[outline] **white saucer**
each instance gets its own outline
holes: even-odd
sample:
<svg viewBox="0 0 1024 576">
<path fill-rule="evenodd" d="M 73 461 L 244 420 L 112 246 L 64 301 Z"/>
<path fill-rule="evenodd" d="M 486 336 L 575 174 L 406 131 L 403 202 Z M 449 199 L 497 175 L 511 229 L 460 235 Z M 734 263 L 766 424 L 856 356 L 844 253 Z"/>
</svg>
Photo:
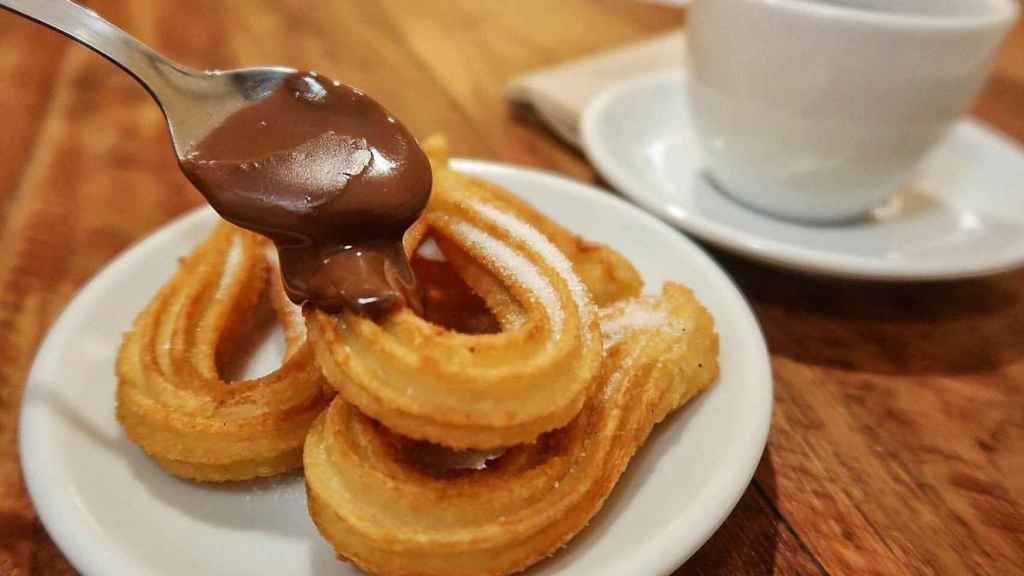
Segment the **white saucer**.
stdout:
<svg viewBox="0 0 1024 576">
<path fill-rule="evenodd" d="M 28 378 L 21 412 L 19 445 L 22 465 L 31 497 L 47 530 L 77 569 L 86 575 L 176 576 L 185 574 L 326 576 L 358 573 L 350 566 L 337 561 L 308 518 L 301 476 L 220 486 L 190 483 L 169 477 L 127 440 L 114 418 L 114 359 L 123 330 L 177 266 L 177 260 L 209 231 L 217 217 L 203 208 L 171 224 L 124 253 L 82 289 L 50 331 Z M 604 510 L 570 546 L 530 574 L 654 576 L 669 573 L 699 548 L 725 518 L 748 486 L 765 444 L 772 406 L 771 372 L 765 344 L 751 309 L 728 277 L 699 247 L 663 223 L 606 192 L 553 175 L 490 163 L 462 160 L 455 166 L 506 186 L 570 228 L 590 238 L 612 244 L 634 262 L 654 292 L 669 278 L 690 285 L 713 314 L 721 343 L 721 376 L 715 386 L 657 427 L 616 488 Z M 260 348 L 250 365 L 267 365 L 273 344 Z"/>
<path fill-rule="evenodd" d="M 742 206 L 712 187 L 701 174 L 701 154 L 685 101 L 687 80 L 684 72 L 675 71 L 632 81 L 602 93 L 586 108 L 581 121 L 582 143 L 591 161 L 611 185 L 652 213 L 710 243 L 758 260 L 798 270 L 846 278 L 904 281 L 964 278 L 1003 271 L 1024 264 L 1024 152 L 1017 144 L 972 120 L 961 120 L 921 166 L 917 177 L 901 194 L 866 220 L 842 225 L 806 225 L 774 219 Z"/>
</svg>

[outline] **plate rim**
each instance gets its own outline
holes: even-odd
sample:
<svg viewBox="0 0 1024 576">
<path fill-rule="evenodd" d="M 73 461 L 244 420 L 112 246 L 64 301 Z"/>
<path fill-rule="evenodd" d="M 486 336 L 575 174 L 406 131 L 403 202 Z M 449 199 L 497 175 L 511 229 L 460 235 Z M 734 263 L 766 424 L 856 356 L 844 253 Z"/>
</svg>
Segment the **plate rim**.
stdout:
<svg viewBox="0 0 1024 576">
<path fill-rule="evenodd" d="M 581 116 L 580 125 L 581 148 L 591 163 L 613 188 L 638 205 L 676 228 L 701 240 L 738 255 L 793 271 L 844 279 L 886 282 L 911 282 L 955 280 L 988 276 L 1015 269 L 1024 265 L 1024 239 L 1018 243 L 1021 247 L 1017 253 L 966 266 L 941 263 L 926 263 L 904 259 L 890 260 L 837 253 L 789 244 L 733 227 L 725 223 L 689 213 L 674 213 L 645 192 L 646 186 L 630 175 L 604 138 L 600 136 L 604 120 L 609 117 L 611 106 L 632 94 L 670 83 L 688 82 L 689 72 L 682 67 L 645 74 L 603 90 L 588 102 Z M 984 143 L 984 147 L 1016 155 L 1024 164 L 1024 147 L 1005 134 L 969 115 L 964 115 L 950 126 L 950 134 L 955 128 L 966 131 L 971 139 Z"/>
<path fill-rule="evenodd" d="M 619 210 L 632 211 L 635 218 L 659 230 L 662 235 L 671 236 L 706 268 L 717 272 L 740 306 L 733 310 L 738 320 L 750 330 L 754 348 L 750 361 L 763 384 L 751 383 L 755 391 L 760 390 L 765 401 L 755 405 L 749 439 L 735 461 L 721 467 L 733 470 L 726 482 L 708 488 L 701 508 L 708 513 L 702 517 L 676 518 L 645 545 L 636 549 L 632 561 L 646 573 L 667 574 L 675 570 L 703 545 L 731 513 L 751 482 L 767 443 L 774 400 L 774 385 L 766 342 L 749 302 L 726 271 L 692 240 L 650 214 L 600 188 L 549 171 L 483 160 L 457 158 L 452 160 L 452 167 L 484 178 L 501 174 L 538 179 Z M 122 269 L 131 267 L 135 261 L 148 256 L 153 246 L 210 217 L 213 212 L 207 205 L 202 205 L 171 220 L 120 252 L 83 284 L 49 328 L 36 353 L 25 381 L 17 422 L 18 457 L 28 494 L 42 525 L 72 565 L 84 575 L 94 576 L 107 573 L 113 565 L 135 569 L 139 574 L 148 572 L 132 556 L 112 553 L 116 548 L 106 550 L 94 540 L 80 537 L 79 529 L 88 517 L 78 517 L 76 521 L 66 521 L 69 503 L 52 495 L 59 492 L 59 478 L 49 478 L 46 457 L 32 448 L 46 432 L 45 419 L 36 415 L 39 409 L 28 404 L 29 388 L 47 361 L 65 345 L 68 335 L 66 326 L 85 310 L 84 303 L 123 275 Z M 77 513 L 86 514 L 80 506 Z"/>
</svg>

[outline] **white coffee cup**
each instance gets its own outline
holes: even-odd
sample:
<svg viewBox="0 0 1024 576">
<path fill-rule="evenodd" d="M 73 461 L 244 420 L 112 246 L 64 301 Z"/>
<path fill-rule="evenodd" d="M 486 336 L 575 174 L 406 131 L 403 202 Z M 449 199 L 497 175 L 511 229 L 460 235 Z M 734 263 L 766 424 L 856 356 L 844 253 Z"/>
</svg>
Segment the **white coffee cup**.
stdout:
<svg viewBox="0 0 1024 576">
<path fill-rule="evenodd" d="M 693 0 L 687 23 L 691 110 L 706 153 L 706 170 L 717 186 L 746 205 L 785 218 L 825 222 L 854 218 L 881 204 L 907 182 L 920 159 L 966 109 L 983 84 L 998 47 L 1020 10 L 1015 0 Z"/>
</svg>

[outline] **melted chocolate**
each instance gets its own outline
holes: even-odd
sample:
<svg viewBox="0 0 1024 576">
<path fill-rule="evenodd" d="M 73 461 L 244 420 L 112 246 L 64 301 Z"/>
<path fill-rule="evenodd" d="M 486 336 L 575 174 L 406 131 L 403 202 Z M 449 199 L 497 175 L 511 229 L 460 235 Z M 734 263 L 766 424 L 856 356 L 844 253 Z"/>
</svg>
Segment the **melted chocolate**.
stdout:
<svg viewBox="0 0 1024 576">
<path fill-rule="evenodd" d="M 459 275 L 449 263 L 441 261 L 431 260 L 414 255 L 411 261 L 412 268 L 418 281 L 420 300 L 422 304 L 422 317 L 431 322 L 461 333 L 476 334 L 496 333 L 501 331 L 499 323 L 484 301 Z"/>
<path fill-rule="evenodd" d="M 293 73 L 257 102 L 227 118 L 191 150 L 181 164 L 186 174 L 220 215 L 232 223 L 269 237 L 277 245 L 286 292 L 295 303 L 307 302 L 332 312 L 343 308 L 378 317 L 407 304 L 419 307 L 414 275 L 402 247 L 402 236 L 426 206 L 431 190 L 430 162 L 407 129 L 374 100 L 359 91 L 313 73 Z"/>
</svg>

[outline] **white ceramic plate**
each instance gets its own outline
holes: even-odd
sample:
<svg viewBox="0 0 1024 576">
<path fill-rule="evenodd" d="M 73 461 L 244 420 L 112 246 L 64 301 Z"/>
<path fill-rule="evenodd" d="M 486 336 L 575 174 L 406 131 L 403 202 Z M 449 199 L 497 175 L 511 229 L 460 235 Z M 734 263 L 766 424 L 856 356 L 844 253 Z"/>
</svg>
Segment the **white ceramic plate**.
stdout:
<svg viewBox="0 0 1024 576">
<path fill-rule="evenodd" d="M 755 259 L 793 269 L 838 277 L 896 281 L 949 279 L 983 275 L 1006 270 L 1024 264 L 1024 153 L 1015 143 L 972 120 L 961 120 L 922 164 L 914 181 L 887 205 L 863 221 L 841 225 L 806 225 L 770 218 L 737 203 L 713 188 L 702 175 L 701 153 L 686 103 L 687 77 L 681 70 L 638 79 L 615 87 L 598 96 L 586 109 L 581 120 L 582 143 L 591 161 L 615 188 L 652 213 L 708 242 Z"/>
<path fill-rule="evenodd" d="M 203 208 L 171 224 L 120 256 L 80 292 L 51 330 L 36 359 L 26 386 L 20 422 L 20 455 L 31 497 L 48 531 L 75 566 L 86 575 L 179 576 L 185 574 L 216 574 L 224 576 L 356 574 L 349 565 L 338 562 L 307 516 L 303 484 L 300 476 L 223 486 L 194 484 L 169 477 L 127 440 L 115 420 L 113 363 L 123 330 L 175 268 L 177 259 L 203 238 L 217 217 Z M 666 575 L 693 553 L 721 523 L 747 487 L 765 444 L 772 405 L 771 373 L 764 341 L 752 312 L 734 284 L 701 249 L 665 224 L 603 191 L 549 174 L 465 159 L 455 166 L 504 185 L 575 231 L 618 248 L 636 264 L 653 291 L 670 278 L 690 285 L 713 314 L 721 340 L 721 377 L 712 389 L 658 427 L 621 481 L 601 515 L 569 547 L 534 573 L 573 575 Z M 265 348 L 256 353 L 271 356 L 274 352 Z"/>
</svg>

